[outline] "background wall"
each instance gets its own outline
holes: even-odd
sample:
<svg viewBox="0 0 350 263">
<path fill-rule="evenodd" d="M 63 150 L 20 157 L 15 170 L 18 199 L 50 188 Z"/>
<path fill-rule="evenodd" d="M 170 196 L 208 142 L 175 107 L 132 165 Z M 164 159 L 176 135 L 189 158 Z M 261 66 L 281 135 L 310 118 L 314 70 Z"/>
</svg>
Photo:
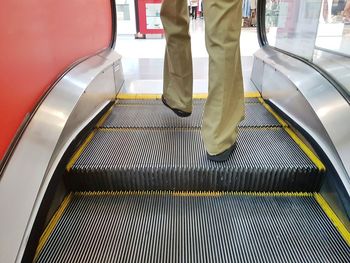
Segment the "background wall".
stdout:
<svg viewBox="0 0 350 263">
<path fill-rule="evenodd" d="M 81 58 L 95 53 L 109 46 L 112 34 L 112 24 L 110 0 L 29 0 L 23 1 L 10 0 L 1 2 L 0 15 L 0 161 L 3 157 L 5 152 L 16 132 L 25 118 L 34 108 L 36 104 L 48 89 L 63 72 L 73 63 Z"/>
</svg>

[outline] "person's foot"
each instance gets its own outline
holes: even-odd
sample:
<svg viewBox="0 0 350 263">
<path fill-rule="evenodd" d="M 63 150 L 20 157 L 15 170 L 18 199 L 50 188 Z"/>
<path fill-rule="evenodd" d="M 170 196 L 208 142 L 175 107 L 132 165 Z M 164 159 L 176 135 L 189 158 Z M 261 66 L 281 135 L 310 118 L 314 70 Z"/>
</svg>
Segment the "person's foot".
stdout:
<svg viewBox="0 0 350 263">
<path fill-rule="evenodd" d="M 163 95 L 162 95 L 161 99 L 164 105 L 173 111 L 177 116 L 182 117 L 189 117 L 191 114 L 191 112 L 187 112 L 177 109 L 171 108 L 167 103 Z"/>
<path fill-rule="evenodd" d="M 218 162 L 222 162 L 227 161 L 233 151 L 235 150 L 237 143 L 235 142 L 231 147 L 221 153 L 220 153 L 216 155 L 210 155 L 208 152 L 207 155 L 208 160 Z"/>
</svg>

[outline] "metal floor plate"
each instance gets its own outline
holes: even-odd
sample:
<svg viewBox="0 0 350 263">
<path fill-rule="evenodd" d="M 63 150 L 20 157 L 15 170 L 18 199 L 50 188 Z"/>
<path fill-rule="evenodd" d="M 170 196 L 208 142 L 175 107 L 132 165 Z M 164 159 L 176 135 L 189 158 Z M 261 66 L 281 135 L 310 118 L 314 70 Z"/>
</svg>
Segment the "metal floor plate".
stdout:
<svg viewBox="0 0 350 263">
<path fill-rule="evenodd" d="M 297 197 L 271 196 L 250 196 L 225 194 L 220 196 L 175 196 L 171 194 L 107 194 L 93 195 L 75 194 L 39 255 L 37 262 L 234 262 L 350 262 L 350 249 L 312 196 Z"/>
<path fill-rule="evenodd" d="M 219 163 L 208 161 L 199 130 L 128 129 L 114 130 L 99 130 L 75 163 L 67 178 L 70 186 L 75 190 L 196 190 L 223 190 L 246 191 L 314 191 L 319 189 L 320 173 L 317 168 L 312 162 L 282 128 L 273 129 L 240 129 L 237 141 L 237 146 L 230 158 L 227 162 Z"/>
<path fill-rule="evenodd" d="M 200 128 L 202 123 L 202 118 L 204 107 L 204 103 L 200 104 L 201 103 L 194 104 L 192 114 L 189 118 L 180 118 L 173 113 L 172 111 L 161 104 L 155 103 L 145 104 L 117 104 L 105 122 L 102 127 L 111 128 L 130 128 L 128 127 L 138 128 Z M 272 114 L 268 112 L 264 106 L 259 103 L 249 103 L 245 105 L 245 118 L 239 125 L 239 127 L 276 127 L 281 126 L 278 121 L 274 118 Z"/>
</svg>

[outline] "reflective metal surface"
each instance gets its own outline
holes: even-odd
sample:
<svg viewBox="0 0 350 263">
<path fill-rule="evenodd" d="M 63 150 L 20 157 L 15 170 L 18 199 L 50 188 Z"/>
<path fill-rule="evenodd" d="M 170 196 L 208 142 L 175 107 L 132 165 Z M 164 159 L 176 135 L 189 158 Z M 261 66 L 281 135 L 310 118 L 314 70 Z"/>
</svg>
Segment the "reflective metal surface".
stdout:
<svg viewBox="0 0 350 263">
<path fill-rule="evenodd" d="M 322 49 L 329 53 L 335 52 L 343 56 L 350 57 L 350 1 L 336 1 L 328 0 L 328 7 L 325 3 L 323 3 L 318 30 L 317 29 L 316 49 Z"/>
<path fill-rule="evenodd" d="M 253 65 L 255 65 L 252 67 L 251 80 L 253 84 L 260 93 L 262 92 L 262 82 L 263 78 L 264 62 L 261 60 L 254 57 L 254 61 Z"/>
<path fill-rule="evenodd" d="M 273 0 L 266 0 L 265 18 L 266 34 L 270 45 L 297 55 L 309 60 L 312 60 L 320 17 L 320 11 L 323 0 L 314 0 L 310 1 L 300 0 L 281 0 L 277 1 Z"/>
<path fill-rule="evenodd" d="M 311 135 L 320 146 L 331 161 L 340 177 L 341 181 L 347 190 L 347 195 L 350 196 L 350 106 L 335 88 L 323 77 L 316 71 L 304 63 L 268 47 L 264 47 L 255 53 L 255 60 L 252 79 L 255 81 L 254 85 L 262 87 L 262 94 L 264 98 L 269 100 L 289 116 L 308 133 Z M 259 71 L 264 77 L 253 76 Z M 261 72 L 261 62 L 263 62 L 263 71 Z"/>
<path fill-rule="evenodd" d="M 350 57 L 345 57 L 340 55 L 334 54 L 320 50 L 315 50 L 314 54 L 313 63 L 319 66 L 328 73 L 341 84 L 344 90 L 345 90 L 350 97 Z"/>
<path fill-rule="evenodd" d="M 69 145 L 83 127 L 107 105 L 109 101 L 114 99 L 116 91 L 121 87 L 116 85 L 114 67 L 115 63 L 120 63 L 120 57 L 113 50 L 92 57 L 82 62 L 66 74 L 56 85 L 41 105 L 26 129 L 15 150 L 13 155 L 4 171 L 0 184 L 0 209 L 1 213 L 0 230 L 0 262 L 9 262 L 20 261 L 36 215 L 42 199 L 52 175 L 56 168 L 59 161 Z M 119 80 L 119 85 L 123 80 Z"/>
</svg>

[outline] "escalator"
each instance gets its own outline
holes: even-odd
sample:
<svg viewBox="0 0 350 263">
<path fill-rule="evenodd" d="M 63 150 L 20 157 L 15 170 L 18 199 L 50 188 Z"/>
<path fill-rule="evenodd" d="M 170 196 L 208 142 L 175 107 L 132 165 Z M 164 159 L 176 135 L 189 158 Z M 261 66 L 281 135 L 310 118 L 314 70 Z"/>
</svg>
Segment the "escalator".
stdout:
<svg viewBox="0 0 350 263">
<path fill-rule="evenodd" d="M 350 262 L 350 49 L 350 26 L 342 20 L 346 9 L 334 0 L 331 9 L 328 1 L 257 0 L 257 34 L 260 47 L 254 47 L 255 33 L 242 38 L 242 68 L 245 92 L 245 118 L 239 125 L 236 147 L 227 162 L 217 163 L 208 160 L 201 137 L 202 114 L 206 99 L 207 85 L 207 53 L 200 51 L 200 43 L 194 33 L 193 67 L 199 69 L 193 76 L 194 105 L 191 118 L 179 118 L 163 105 L 159 95 L 140 94 L 146 92 L 161 93 L 163 58 L 158 52 L 163 45 L 160 41 L 135 40 L 133 35 L 117 38 L 117 23 L 116 0 L 93 1 L 81 6 L 81 1 L 71 0 L 43 5 L 40 1 L 31 1 L 19 9 L 10 2 L 4 4 L 1 32 L 5 39 L 1 48 L 5 62 L 0 80 L 3 113 L 0 150 L 0 262 L 269 262 Z M 159 7 L 159 3 L 151 3 L 153 12 Z M 145 2 L 136 9 L 150 7 Z M 202 20 L 200 33 L 204 35 Z M 48 15 L 38 17 L 38 12 Z"/>
<path fill-rule="evenodd" d="M 116 102 L 100 120 L 72 156 L 66 168 L 65 184 L 69 192 L 41 235 L 34 262 L 350 262 L 350 233 L 319 193 L 327 169 L 305 140 L 259 96 L 247 97 L 245 101 L 245 120 L 240 123 L 236 149 L 228 161 L 222 163 L 208 162 L 200 135 L 201 120 L 205 97 L 195 97 L 192 117 L 181 119 L 163 106 L 158 97 L 141 97 L 119 96 Z"/>
</svg>

